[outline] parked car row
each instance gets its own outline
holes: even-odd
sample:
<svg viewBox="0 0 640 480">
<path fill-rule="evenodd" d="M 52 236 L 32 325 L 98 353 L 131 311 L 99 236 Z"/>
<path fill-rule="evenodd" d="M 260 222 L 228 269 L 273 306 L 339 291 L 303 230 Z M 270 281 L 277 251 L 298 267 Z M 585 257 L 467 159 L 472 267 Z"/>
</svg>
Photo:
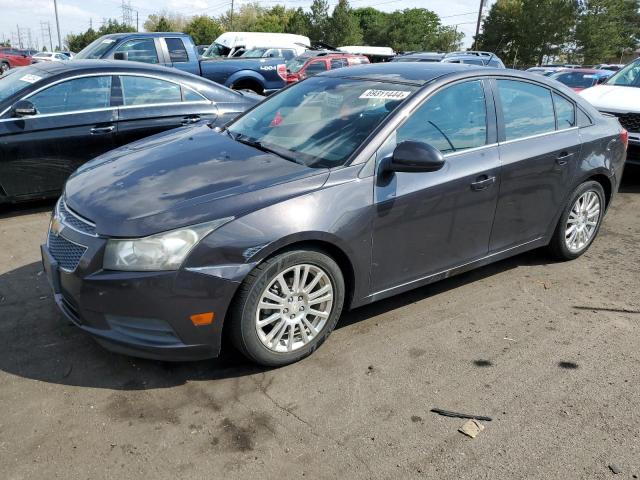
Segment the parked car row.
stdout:
<svg viewBox="0 0 640 480">
<path fill-rule="evenodd" d="M 173 128 L 199 123 L 222 125 L 257 102 L 261 96 L 231 90 L 223 86 L 180 71 L 141 63 L 111 61 L 42 62 L 11 71 L 0 79 L 0 202 L 11 202 L 59 195 L 68 176 L 81 165 L 92 158 L 133 141 Z"/>
</svg>

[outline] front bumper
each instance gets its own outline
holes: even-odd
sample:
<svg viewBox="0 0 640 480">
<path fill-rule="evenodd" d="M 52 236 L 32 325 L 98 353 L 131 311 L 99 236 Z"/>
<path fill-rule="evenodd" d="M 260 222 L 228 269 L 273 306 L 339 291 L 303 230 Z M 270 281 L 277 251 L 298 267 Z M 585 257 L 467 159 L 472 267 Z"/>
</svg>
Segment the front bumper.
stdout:
<svg viewBox="0 0 640 480">
<path fill-rule="evenodd" d="M 76 268 L 71 271 L 60 266 L 47 245 L 42 245 L 41 250 L 43 266 L 53 291 L 56 304 L 67 318 L 109 350 L 119 353 L 146 358 L 170 361 L 199 360 L 218 356 L 221 348 L 222 325 L 230 302 L 238 286 L 237 282 L 202 273 L 181 270 L 165 272 L 125 272 L 103 271 L 101 267 L 104 239 L 84 237 L 85 243 L 89 243 Z M 211 325 L 195 326 L 190 319 L 190 315 L 214 311 L 215 317 Z M 77 231 L 61 232 L 69 240 L 79 242 Z"/>
</svg>

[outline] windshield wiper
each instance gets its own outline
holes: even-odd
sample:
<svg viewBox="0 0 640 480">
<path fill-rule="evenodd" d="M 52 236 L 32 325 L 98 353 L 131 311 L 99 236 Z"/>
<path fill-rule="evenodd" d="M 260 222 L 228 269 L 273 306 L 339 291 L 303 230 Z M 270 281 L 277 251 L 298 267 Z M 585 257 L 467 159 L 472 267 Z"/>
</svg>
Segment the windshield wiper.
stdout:
<svg viewBox="0 0 640 480">
<path fill-rule="evenodd" d="M 226 130 L 230 137 L 239 142 L 244 144 L 258 149 L 264 152 L 274 154 L 286 160 L 296 163 L 300 163 L 293 157 L 289 155 L 285 154 L 278 150 L 271 147 L 266 146 L 261 142 L 257 140 L 251 139 L 241 134 L 234 134 L 228 130 Z"/>
</svg>

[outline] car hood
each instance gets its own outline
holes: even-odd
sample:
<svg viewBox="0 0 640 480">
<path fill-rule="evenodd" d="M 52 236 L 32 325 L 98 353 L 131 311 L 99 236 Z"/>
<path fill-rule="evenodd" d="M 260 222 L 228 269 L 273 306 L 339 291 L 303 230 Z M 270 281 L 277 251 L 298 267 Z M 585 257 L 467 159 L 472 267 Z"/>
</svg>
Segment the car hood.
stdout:
<svg viewBox="0 0 640 480">
<path fill-rule="evenodd" d="M 580 95 L 599 110 L 604 111 L 620 112 L 639 111 L 640 108 L 636 107 L 634 109 L 633 105 L 640 105 L 640 88 L 636 87 L 629 87 L 610 85 L 599 85 L 581 91 Z"/>
<path fill-rule="evenodd" d="M 268 205 L 322 187 L 328 176 L 328 170 L 309 168 L 232 140 L 227 134 L 215 132 L 206 126 L 174 130 L 133 143 L 103 155 L 84 165 L 71 176 L 65 188 L 65 201 L 72 210 L 95 223 L 97 234 L 118 237 L 139 237 L 198 223 L 231 216 L 237 217 Z"/>
</svg>

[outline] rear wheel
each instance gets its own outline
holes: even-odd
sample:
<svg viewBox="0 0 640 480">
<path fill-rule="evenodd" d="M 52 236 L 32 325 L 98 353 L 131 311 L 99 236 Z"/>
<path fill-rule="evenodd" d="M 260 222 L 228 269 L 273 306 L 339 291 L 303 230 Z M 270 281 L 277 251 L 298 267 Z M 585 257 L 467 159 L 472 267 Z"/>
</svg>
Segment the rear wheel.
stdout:
<svg viewBox="0 0 640 480">
<path fill-rule="evenodd" d="M 560 259 L 567 260 L 577 258 L 587 250 L 597 235 L 604 215 L 605 199 L 604 191 L 599 182 L 589 181 L 578 186 L 571 196 L 559 221 L 549 246 L 553 254 Z"/>
<path fill-rule="evenodd" d="M 244 282 L 236 299 L 231 320 L 232 337 L 236 347 L 252 360 L 265 366 L 281 366 L 295 362 L 309 355 L 324 341 L 334 328 L 341 313 L 345 294 L 344 280 L 339 267 L 333 259 L 322 252 L 314 250 L 297 250 L 285 252 L 270 259 L 254 269 Z"/>
<path fill-rule="evenodd" d="M 6 62 L 0 62 L 0 74 L 4 74 L 6 72 L 10 69 L 10 65 Z"/>
</svg>

